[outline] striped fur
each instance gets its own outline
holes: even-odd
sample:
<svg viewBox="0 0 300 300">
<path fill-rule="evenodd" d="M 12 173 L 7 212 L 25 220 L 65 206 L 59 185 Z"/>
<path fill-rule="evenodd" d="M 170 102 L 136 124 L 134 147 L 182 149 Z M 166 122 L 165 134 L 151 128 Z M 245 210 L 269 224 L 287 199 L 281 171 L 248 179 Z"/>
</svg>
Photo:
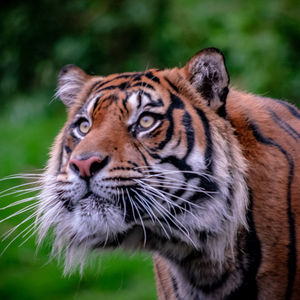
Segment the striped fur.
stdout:
<svg viewBox="0 0 300 300">
<path fill-rule="evenodd" d="M 51 227 L 55 237 L 53 252 L 65 253 L 67 272 L 79 263 L 83 265 L 87 251 L 104 248 L 144 249 L 154 254 L 154 265 L 159 299 L 297 299 L 300 295 L 300 267 L 297 263 L 299 237 L 300 199 L 299 181 L 300 173 L 300 112 L 293 106 L 285 102 L 244 93 L 228 87 L 229 80 L 222 55 L 217 49 L 209 48 L 198 53 L 182 68 L 161 70 L 153 69 L 144 72 L 116 74 L 105 77 L 89 76 L 77 67 L 69 66 L 60 73 L 57 94 L 68 107 L 68 121 L 56 139 L 44 178 L 37 219 L 41 241 Z M 85 177 L 70 163 L 71 159 L 85 160 L 96 155 L 101 162 L 91 166 L 91 176 Z M 81 121 L 89 122 L 89 133 L 80 132 Z M 144 116 L 154 122 L 149 128 L 141 125 Z"/>
</svg>

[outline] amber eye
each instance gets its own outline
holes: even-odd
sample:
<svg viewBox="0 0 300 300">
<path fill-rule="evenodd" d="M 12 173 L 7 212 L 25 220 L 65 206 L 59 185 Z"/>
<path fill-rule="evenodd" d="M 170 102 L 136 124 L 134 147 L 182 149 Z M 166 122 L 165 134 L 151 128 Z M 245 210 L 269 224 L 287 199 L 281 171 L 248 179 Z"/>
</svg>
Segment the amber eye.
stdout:
<svg viewBox="0 0 300 300">
<path fill-rule="evenodd" d="M 79 129 L 80 133 L 85 134 L 87 134 L 90 128 L 90 125 L 88 121 L 87 120 L 83 120 L 79 125 Z"/>
<path fill-rule="evenodd" d="M 149 115 L 144 115 L 144 116 L 140 118 L 139 123 L 140 126 L 144 129 L 150 128 L 154 123 L 155 122 L 155 118 L 153 116 Z"/>
</svg>

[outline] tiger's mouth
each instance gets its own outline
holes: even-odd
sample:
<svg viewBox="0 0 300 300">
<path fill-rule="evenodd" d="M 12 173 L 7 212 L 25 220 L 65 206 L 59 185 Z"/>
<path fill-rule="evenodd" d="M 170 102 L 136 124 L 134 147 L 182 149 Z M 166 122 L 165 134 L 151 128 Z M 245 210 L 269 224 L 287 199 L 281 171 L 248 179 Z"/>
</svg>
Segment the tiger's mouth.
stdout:
<svg viewBox="0 0 300 300">
<path fill-rule="evenodd" d="M 79 203 L 82 202 L 87 201 L 91 201 L 96 203 L 100 205 L 101 203 L 106 202 L 110 202 L 112 203 L 117 202 L 112 198 L 101 196 L 95 193 L 96 192 L 89 191 L 80 199 Z"/>
</svg>

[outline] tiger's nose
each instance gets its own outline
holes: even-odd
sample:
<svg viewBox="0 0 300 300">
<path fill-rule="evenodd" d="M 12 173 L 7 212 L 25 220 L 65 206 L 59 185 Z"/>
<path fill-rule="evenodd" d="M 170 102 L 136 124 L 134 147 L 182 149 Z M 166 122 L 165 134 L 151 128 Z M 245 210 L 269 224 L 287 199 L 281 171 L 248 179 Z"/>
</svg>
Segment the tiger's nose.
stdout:
<svg viewBox="0 0 300 300">
<path fill-rule="evenodd" d="M 91 177 L 97 173 L 107 165 L 109 160 L 108 156 L 101 160 L 99 156 L 93 156 L 85 159 L 80 159 L 72 158 L 69 163 L 70 168 L 78 175 L 84 178 L 88 178 Z"/>
</svg>

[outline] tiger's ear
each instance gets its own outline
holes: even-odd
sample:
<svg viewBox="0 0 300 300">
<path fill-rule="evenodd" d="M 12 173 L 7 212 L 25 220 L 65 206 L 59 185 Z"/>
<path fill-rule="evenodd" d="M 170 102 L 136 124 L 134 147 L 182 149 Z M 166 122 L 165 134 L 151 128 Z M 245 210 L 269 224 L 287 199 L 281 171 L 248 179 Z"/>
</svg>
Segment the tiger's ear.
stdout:
<svg viewBox="0 0 300 300">
<path fill-rule="evenodd" d="M 207 102 L 207 104 L 221 115 L 224 116 L 226 115 L 225 106 L 226 102 L 226 98 L 228 93 L 229 76 L 226 69 L 224 57 L 221 51 L 215 48 L 207 48 L 200 51 L 193 56 L 183 68 L 187 78 L 196 89 Z"/>
<path fill-rule="evenodd" d="M 63 67 L 60 72 L 58 76 L 58 82 L 56 94 L 55 96 L 60 98 L 65 105 L 69 108 L 73 105 L 77 97 L 83 86 L 89 77 L 84 71 L 75 65 L 70 64 Z"/>
</svg>

